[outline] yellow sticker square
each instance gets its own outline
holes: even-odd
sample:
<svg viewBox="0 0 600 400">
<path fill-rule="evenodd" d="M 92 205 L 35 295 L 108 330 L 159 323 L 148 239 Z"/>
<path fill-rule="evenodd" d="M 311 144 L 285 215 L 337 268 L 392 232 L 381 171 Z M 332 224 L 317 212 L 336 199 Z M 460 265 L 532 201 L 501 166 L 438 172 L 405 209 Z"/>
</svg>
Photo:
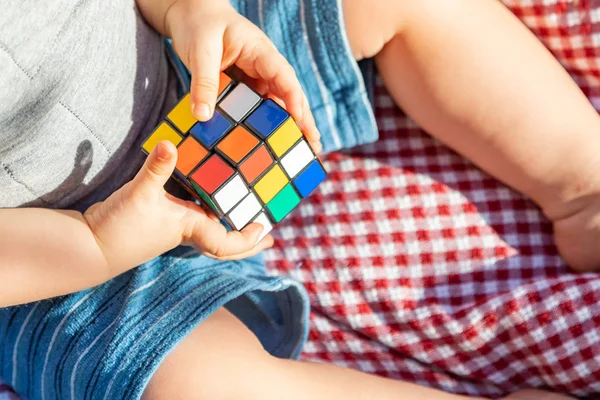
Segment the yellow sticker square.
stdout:
<svg viewBox="0 0 600 400">
<path fill-rule="evenodd" d="M 294 144 L 303 136 L 293 119 L 288 118 L 286 122 L 268 139 L 268 144 L 278 157 L 280 157 Z"/>
<path fill-rule="evenodd" d="M 263 202 L 266 203 L 270 201 L 288 182 L 288 181 L 280 166 L 276 165 L 268 172 L 255 184 L 254 189 Z"/>
<path fill-rule="evenodd" d="M 188 93 L 172 110 L 167 116 L 170 121 L 183 133 L 187 133 L 192 126 L 197 122 L 198 122 L 192 114 L 191 109 L 190 99 L 190 95 Z"/>
<path fill-rule="evenodd" d="M 181 142 L 182 138 L 176 131 L 165 122 L 162 122 L 148 138 L 144 143 L 142 147 L 149 154 L 151 153 L 159 142 L 163 140 L 167 140 L 171 142 L 176 146 Z"/>
</svg>

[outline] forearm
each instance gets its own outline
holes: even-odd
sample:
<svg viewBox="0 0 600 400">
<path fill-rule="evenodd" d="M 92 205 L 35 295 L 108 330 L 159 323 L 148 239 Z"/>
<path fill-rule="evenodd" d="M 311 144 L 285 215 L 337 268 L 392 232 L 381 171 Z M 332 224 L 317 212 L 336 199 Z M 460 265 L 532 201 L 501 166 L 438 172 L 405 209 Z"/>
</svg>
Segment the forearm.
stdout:
<svg viewBox="0 0 600 400">
<path fill-rule="evenodd" d="M 557 206 L 576 198 L 584 192 L 598 190 L 595 173 L 600 153 L 600 120 L 588 101 L 559 64 L 528 30 L 496 0 L 468 0 L 444 2 L 435 1 L 422 1 L 402 34 L 384 50 L 378 61 L 384 79 L 392 81 L 393 94 L 411 116 L 427 130 L 495 176 L 534 199 L 550 217 L 557 217 Z"/>
<path fill-rule="evenodd" d="M 28 208 L 21 209 L 0 209 L 0 307 L 24 303 L 70 293 L 92 287 L 109 279 L 112 275 L 103 253 L 82 214 L 78 212 Z"/>
</svg>

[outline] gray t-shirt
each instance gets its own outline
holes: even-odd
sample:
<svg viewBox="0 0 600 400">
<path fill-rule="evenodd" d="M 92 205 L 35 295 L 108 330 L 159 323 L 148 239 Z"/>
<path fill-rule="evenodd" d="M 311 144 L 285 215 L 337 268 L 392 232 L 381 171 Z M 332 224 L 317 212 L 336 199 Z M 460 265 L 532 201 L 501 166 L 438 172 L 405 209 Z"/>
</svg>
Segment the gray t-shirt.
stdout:
<svg viewBox="0 0 600 400">
<path fill-rule="evenodd" d="M 95 202 L 103 199 L 131 179 L 145 158 L 139 150 L 141 142 L 175 101 L 175 76 L 168 63 L 161 37 L 144 21 L 132 0 L 58 0 L 50 1 L 28 0 L 4 0 L 0 9 L 0 207 L 30 206 L 83 209 Z"/>
</svg>

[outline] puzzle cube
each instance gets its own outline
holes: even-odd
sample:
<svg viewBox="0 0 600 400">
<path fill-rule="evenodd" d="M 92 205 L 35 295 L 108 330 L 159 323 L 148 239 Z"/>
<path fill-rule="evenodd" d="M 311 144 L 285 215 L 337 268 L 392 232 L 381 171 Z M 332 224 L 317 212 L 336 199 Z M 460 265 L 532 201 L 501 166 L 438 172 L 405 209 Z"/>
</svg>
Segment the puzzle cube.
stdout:
<svg viewBox="0 0 600 400">
<path fill-rule="evenodd" d="M 148 155 L 160 140 L 169 140 L 178 147 L 178 159 L 173 177 L 197 199 L 212 210 L 226 226 L 239 231 L 252 222 L 259 222 L 265 227 L 262 238 L 279 222 L 285 217 L 325 179 L 326 171 L 290 115 L 273 100 L 263 98 L 244 83 L 235 81 L 222 72 L 217 105 L 213 117 L 208 122 L 200 122 L 192 116 L 189 94 L 182 99 L 144 142 L 141 149 Z"/>
</svg>

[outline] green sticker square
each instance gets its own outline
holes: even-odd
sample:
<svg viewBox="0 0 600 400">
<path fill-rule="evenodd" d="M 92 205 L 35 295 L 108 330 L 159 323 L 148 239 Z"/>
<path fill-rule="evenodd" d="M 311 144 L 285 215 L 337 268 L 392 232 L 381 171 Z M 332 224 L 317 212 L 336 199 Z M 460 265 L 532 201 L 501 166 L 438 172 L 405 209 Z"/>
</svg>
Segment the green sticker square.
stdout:
<svg viewBox="0 0 600 400">
<path fill-rule="evenodd" d="M 298 195 L 292 186 L 288 183 L 267 205 L 267 207 L 276 222 L 279 222 L 287 215 L 300 203 L 300 199 Z"/>
</svg>

